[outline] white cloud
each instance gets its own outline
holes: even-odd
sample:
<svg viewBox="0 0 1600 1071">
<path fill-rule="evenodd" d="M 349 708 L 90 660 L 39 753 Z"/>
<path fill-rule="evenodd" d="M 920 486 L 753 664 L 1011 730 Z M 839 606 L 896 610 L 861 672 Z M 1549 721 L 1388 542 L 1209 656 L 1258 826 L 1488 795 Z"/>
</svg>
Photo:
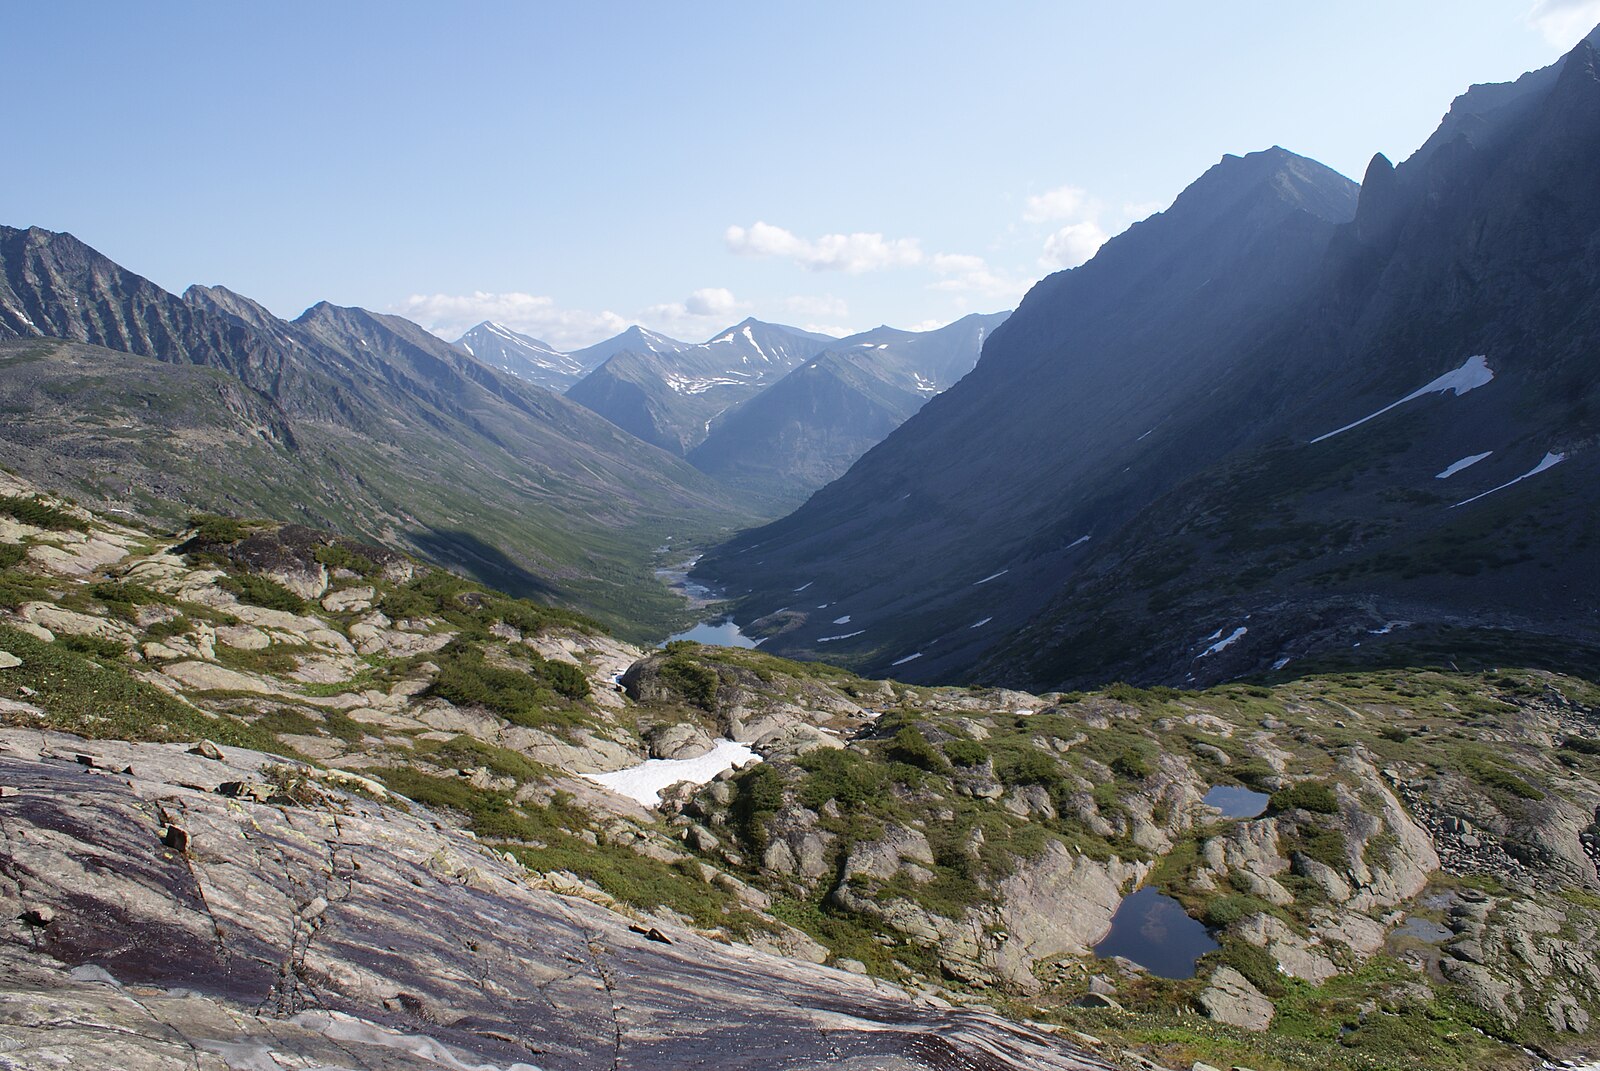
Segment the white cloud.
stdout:
<svg viewBox="0 0 1600 1071">
<path fill-rule="evenodd" d="M 1537 0 L 1525 17 L 1526 21 L 1540 32 L 1549 43 L 1565 51 L 1573 47 L 1600 22 L 1600 0 Z"/>
<path fill-rule="evenodd" d="M 694 339 L 725 327 L 749 308 L 748 304 L 738 301 L 730 291 L 724 288 L 702 288 L 691 293 L 684 301 L 663 303 L 650 306 L 640 311 L 636 318 L 641 325 L 670 336 Z"/>
<path fill-rule="evenodd" d="M 1046 239 L 1041 264 L 1048 268 L 1069 268 L 1078 266 L 1090 259 L 1108 237 L 1105 231 L 1094 221 L 1086 221 L 1063 226 Z"/>
<path fill-rule="evenodd" d="M 743 307 L 735 298 L 731 291 L 725 288 L 704 288 L 692 292 L 683 304 L 687 313 L 697 316 L 724 316 L 732 314 Z"/>
<path fill-rule="evenodd" d="M 968 254 L 937 253 L 931 259 L 930 264 L 943 278 L 928 285 L 932 290 L 955 293 L 974 293 L 989 298 L 1015 303 L 1026 292 L 1032 280 L 1017 280 L 1004 273 L 993 270 L 982 257 Z"/>
<path fill-rule="evenodd" d="M 491 319 L 516 331 L 536 337 L 559 349 L 577 348 L 616 333 L 629 326 L 628 319 L 608 310 L 598 312 L 561 308 L 552 297 L 517 292 L 495 293 L 479 291 L 467 295 L 413 294 L 389 310 L 418 322 L 437 335 L 452 341 L 480 322 Z"/>
<path fill-rule="evenodd" d="M 412 295 L 388 310 L 416 321 L 439 337 L 452 341 L 483 320 L 491 320 L 541 340 L 560 350 L 578 349 L 616 334 L 635 323 L 671 336 L 697 338 L 728 325 L 749 307 L 725 288 L 701 288 L 681 301 L 649 305 L 630 318 L 609 310 L 596 312 L 560 307 L 552 297 L 515 292 L 505 293 L 476 292 L 465 295 Z"/>
<path fill-rule="evenodd" d="M 750 227 L 730 226 L 725 233 L 726 246 L 735 254 L 750 256 L 779 256 L 789 258 L 811 271 L 837 270 L 853 274 L 919 264 L 924 258 L 917 239 L 887 239 L 880 233 L 827 234 L 813 240 L 803 238 L 781 227 L 758 221 Z"/>
<path fill-rule="evenodd" d="M 1047 222 L 1079 218 L 1093 213 L 1093 207 L 1085 190 L 1067 184 L 1041 194 L 1027 197 L 1023 218 L 1030 222 Z"/>
</svg>

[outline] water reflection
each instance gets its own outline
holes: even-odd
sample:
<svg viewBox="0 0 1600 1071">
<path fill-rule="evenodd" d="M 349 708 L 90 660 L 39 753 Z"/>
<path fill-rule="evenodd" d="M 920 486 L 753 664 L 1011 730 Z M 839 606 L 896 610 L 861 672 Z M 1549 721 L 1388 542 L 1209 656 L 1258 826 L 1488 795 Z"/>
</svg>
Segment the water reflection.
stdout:
<svg viewBox="0 0 1600 1071">
<path fill-rule="evenodd" d="M 1093 949 L 1095 955 L 1105 958 L 1121 956 L 1141 965 L 1154 975 L 1174 979 L 1193 978 L 1199 957 L 1219 947 L 1202 924 L 1188 916 L 1179 902 L 1151 887 L 1144 887 L 1126 897 L 1113 917 L 1110 933 Z"/>
<path fill-rule="evenodd" d="M 1246 819 L 1258 817 L 1266 810 L 1269 800 L 1269 795 L 1240 786 L 1230 785 L 1218 785 L 1212 787 L 1203 798 L 1203 803 L 1218 809 L 1229 819 Z"/>
<path fill-rule="evenodd" d="M 761 641 L 748 638 L 731 618 L 725 618 L 714 622 L 702 622 L 687 630 L 670 636 L 665 642 L 680 640 L 688 640 L 708 645 L 742 648 L 755 648 Z"/>
</svg>

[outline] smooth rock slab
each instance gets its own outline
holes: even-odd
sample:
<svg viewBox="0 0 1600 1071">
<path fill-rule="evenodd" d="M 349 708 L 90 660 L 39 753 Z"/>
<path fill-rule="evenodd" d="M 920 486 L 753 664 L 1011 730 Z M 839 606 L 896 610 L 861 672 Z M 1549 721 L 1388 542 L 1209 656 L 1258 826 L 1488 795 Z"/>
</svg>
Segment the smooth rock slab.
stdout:
<svg viewBox="0 0 1600 1071">
<path fill-rule="evenodd" d="M 14 919 L 27 901 L 56 911 L 48 928 L 0 927 L 0 1028 L 25 1066 L 47 1066 L 45 1051 L 84 1067 L 221 1069 L 267 1051 L 285 1054 L 287 1066 L 438 1069 L 437 1051 L 464 1065 L 511 1069 L 520 1063 L 552 1071 L 868 1068 L 1064 1071 L 1108 1066 L 1044 1034 L 983 1012 L 928 1008 L 884 983 L 703 938 L 694 932 L 655 921 L 671 945 L 629 930 L 629 918 L 535 888 L 521 869 L 417 807 L 405 814 L 355 796 L 319 810 L 231 799 L 205 789 L 222 781 L 258 781 L 269 757 L 227 747 L 216 760 L 174 746 L 85 741 L 55 734 L 0 730 L 0 782 L 20 791 L 0 800 L 0 917 Z M 183 855 L 162 844 L 162 831 L 176 825 L 189 835 Z M 68 970 L 97 966 L 128 988 L 114 986 Z M 48 1007 L 66 1008 L 77 1028 L 64 1031 Z M 125 1056 L 107 1061 L 104 1023 Z"/>
</svg>

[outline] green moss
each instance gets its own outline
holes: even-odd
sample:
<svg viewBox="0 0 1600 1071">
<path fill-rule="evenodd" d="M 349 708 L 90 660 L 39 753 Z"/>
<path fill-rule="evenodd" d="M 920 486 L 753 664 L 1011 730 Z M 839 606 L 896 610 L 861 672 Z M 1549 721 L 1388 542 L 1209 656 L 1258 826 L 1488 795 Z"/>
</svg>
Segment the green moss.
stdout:
<svg viewBox="0 0 1600 1071">
<path fill-rule="evenodd" d="M 414 746 L 415 754 L 433 764 L 444 767 L 463 768 L 486 767 L 494 773 L 512 777 L 522 782 L 533 782 L 545 780 L 550 772 L 547 768 L 509 749 L 492 745 L 466 734 L 460 734 L 447 740 L 419 740 Z"/>
<path fill-rule="evenodd" d="M 1457 749 L 1454 759 L 1461 769 L 1486 787 L 1500 790 L 1521 799 L 1539 801 L 1546 798 L 1543 791 L 1507 767 L 1500 758 L 1481 745 L 1467 745 Z"/>
<path fill-rule="evenodd" d="M 0 570 L 10 569 L 26 560 L 28 556 L 28 549 L 26 545 L 22 544 L 0 543 Z"/>
</svg>

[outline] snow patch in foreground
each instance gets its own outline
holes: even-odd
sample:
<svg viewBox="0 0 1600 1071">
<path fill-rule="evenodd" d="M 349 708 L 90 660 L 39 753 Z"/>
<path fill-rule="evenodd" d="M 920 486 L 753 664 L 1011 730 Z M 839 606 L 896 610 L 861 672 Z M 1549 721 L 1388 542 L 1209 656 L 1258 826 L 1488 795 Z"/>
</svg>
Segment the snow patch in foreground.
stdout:
<svg viewBox="0 0 1600 1071">
<path fill-rule="evenodd" d="M 891 667 L 903 665 L 921 657 L 922 657 L 922 652 L 917 652 L 904 657 L 891 663 Z"/>
<path fill-rule="evenodd" d="M 659 805 L 661 789 L 683 780 L 704 785 L 725 770 L 739 767 L 753 759 L 759 761 L 759 757 L 749 746 L 725 739 L 717 739 L 713 750 L 704 755 L 689 759 L 649 759 L 634 767 L 607 773 L 580 775 L 585 778 L 648 806 Z"/>
<path fill-rule="evenodd" d="M 1236 642 L 1248 632 L 1248 627 L 1240 626 L 1227 636 L 1214 642 L 1196 657 L 1203 658 L 1213 654 L 1221 652 Z M 1207 640 L 1220 634 L 1220 630 Z"/>
<path fill-rule="evenodd" d="M 993 620 L 992 616 L 988 617 L 985 617 L 971 625 L 968 629 L 977 629 L 987 624 Z"/>
<path fill-rule="evenodd" d="M 984 584 L 1008 573 L 1010 569 L 1003 569 L 997 572 L 975 582 L 972 586 L 978 586 Z"/>
<path fill-rule="evenodd" d="M 1491 456 L 1492 450 L 1465 457 L 1453 463 L 1434 477 L 1437 479 L 1446 479 L 1490 456 Z"/>
<path fill-rule="evenodd" d="M 831 642 L 855 637 L 864 634 L 865 629 L 833 636 L 818 638 L 817 643 Z"/>
<path fill-rule="evenodd" d="M 1468 358 L 1461 367 L 1438 377 L 1423 387 L 1400 399 L 1350 424 L 1310 440 L 1314 444 L 1352 429 L 1409 402 L 1429 394 L 1451 391 L 1458 397 L 1493 380 L 1494 372 L 1488 367 L 1485 355 L 1476 355 Z"/>
<path fill-rule="evenodd" d="M 1533 468 L 1526 473 L 1512 480 L 1448 507 L 1452 509 L 1463 506 L 1497 492 L 1547 470 L 1567 459 L 1567 454 L 1560 452 L 1547 452 L 1543 459 Z"/>
</svg>

